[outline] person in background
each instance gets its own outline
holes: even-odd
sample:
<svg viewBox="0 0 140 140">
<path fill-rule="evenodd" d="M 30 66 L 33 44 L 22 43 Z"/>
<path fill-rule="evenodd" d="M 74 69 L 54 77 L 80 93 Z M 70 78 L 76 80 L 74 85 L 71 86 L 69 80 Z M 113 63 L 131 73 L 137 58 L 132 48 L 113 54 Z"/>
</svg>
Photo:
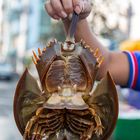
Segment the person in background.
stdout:
<svg viewBox="0 0 140 140">
<path fill-rule="evenodd" d="M 82 39 L 90 46 L 94 49 L 99 48 L 99 49 L 104 57 L 104 60 L 99 71 L 97 78 L 97 80 L 99 80 L 104 77 L 104 76 L 108 70 L 111 74 L 116 84 L 117 84 L 121 86 L 131 88 L 140 91 L 140 51 L 134 52 L 124 51 L 116 52 L 112 52 L 104 48 L 104 47 L 97 39 L 95 35 L 91 32 L 90 28 L 86 19 L 89 14 L 90 14 L 91 8 L 91 1 L 89 0 L 50 0 L 45 3 L 45 8 L 47 12 L 52 18 L 57 19 L 57 20 L 62 19 L 67 34 L 70 23 L 69 16 L 74 11 L 78 14 L 79 14 L 80 19 L 78 23 L 76 31 L 75 38 L 76 41 L 80 41 Z"/>
<path fill-rule="evenodd" d="M 126 91 L 127 93 L 124 97 L 125 102 L 128 102 L 126 103 L 132 106 L 135 107 L 135 108 L 140 110 L 140 101 L 139 103 L 140 99 L 140 91 L 137 91 L 130 89 Z M 136 51 L 140 51 L 140 40 L 126 40 L 119 45 L 119 49 L 123 51 L 128 51 L 132 52 Z"/>
<path fill-rule="evenodd" d="M 120 50 L 124 51 L 128 50 L 127 51 L 135 52 L 133 51 L 140 51 L 140 40 L 127 40 L 123 42 L 119 45 Z"/>
</svg>

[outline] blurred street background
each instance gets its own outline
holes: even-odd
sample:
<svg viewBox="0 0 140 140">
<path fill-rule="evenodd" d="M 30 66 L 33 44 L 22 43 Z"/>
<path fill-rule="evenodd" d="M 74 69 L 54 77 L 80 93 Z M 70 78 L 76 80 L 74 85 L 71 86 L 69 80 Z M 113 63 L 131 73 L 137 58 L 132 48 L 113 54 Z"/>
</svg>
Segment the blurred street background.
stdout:
<svg viewBox="0 0 140 140">
<path fill-rule="evenodd" d="M 19 132 L 16 127 L 14 120 L 13 113 L 13 95 L 17 81 L 18 80 L 13 80 L 8 82 L 6 81 L 0 81 L 0 140 L 22 140 L 22 138 L 19 133 Z"/>
<path fill-rule="evenodd" d="M 64 41 L 65 39 L 62 23 L 51 19 L 45 12 L 44 7 L 45 0 L 0 0 L 0 140 L 21 140 L 22 138 L 16 126 L 13 115 L 13 100 L 17 82 L 20 76 L 27 66 L 33 74 L 37 75 L 33 64 L 31 59 L 32 53 L 32 49 L 36 51 L 38 47 L 43 48 L 49 39 L 56 38 L 60 41 Z M 93 0 L 93 10 L 88 18 L 89 23 L 93 31 L 98 37 L 105 47 L 111 50 L 128 50 L 132 51 L 136 50 L 140 51 L 140 11 L 139 4 L 140 6 L 140 1 L 136 0 Z M 131 90 L 118 88 L 117 86 L 120 103 L 120 110 L 118 122 L 116 128 L 112 137 L 112 140 L 140 140 L 140 136 L 139 132 L 140 128 L 140 93 Z"/>
</svg>

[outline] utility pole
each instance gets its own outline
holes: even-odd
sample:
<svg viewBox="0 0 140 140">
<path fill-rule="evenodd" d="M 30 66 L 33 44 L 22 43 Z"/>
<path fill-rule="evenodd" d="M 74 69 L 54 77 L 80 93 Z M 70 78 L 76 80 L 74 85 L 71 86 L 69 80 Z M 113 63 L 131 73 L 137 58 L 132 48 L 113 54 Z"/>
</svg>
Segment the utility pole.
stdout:
<svg viewBox="0 0 140 140">
<path fill-rule="evenodd" d="M 129 5 L 127 11 L 127 31 L 128 39 L 130 37 L 131 27 L 132 20 L 133 12 L 132 4 L 129 0 Z"/>
</svg>

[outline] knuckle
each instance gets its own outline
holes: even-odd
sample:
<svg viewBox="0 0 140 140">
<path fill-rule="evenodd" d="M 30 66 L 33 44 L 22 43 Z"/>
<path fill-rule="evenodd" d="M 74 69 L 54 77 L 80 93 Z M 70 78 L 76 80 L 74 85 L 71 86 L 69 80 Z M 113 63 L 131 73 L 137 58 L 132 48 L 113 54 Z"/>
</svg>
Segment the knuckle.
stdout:
<svg viewBox="0 0 140 140">
<path fill-rule="evenodd" d="M 58 12 L 61 10 L 62 10 L 61 5 L 57 0 L 52 0 L 51 3 L 52 6 L 55 11 Z"/>
<path fill-rule="evenodd" d="M 60 12 L 61 11 L 61 7 L 60 9 L 59 5 L 55 5 L 57 4 L 53 5 L 54 8 L 56 12 Z"/>
<path fill-rule="evenodd" d="M 65 6 L 64 8 L 67 13 L 72 13 L 73 11 L 73 7 Z"/>
<path fill-rule="evenodd" d="M 53 16 L 53 13 L 51 11 L 47 11 L 48 15 Z"/>
<path fill-rule="evenodd" d="M 54 14 L 54 12 L 48 9 L 47 11 L 48 15 L 52 17 Z"/>
<path fill-rule="evenodd" d="M 52 9 L 49 3 L 46 3 L 45 6 L 44 6 L 47 13 L 49 14 L 53 11 L 50 9 Z"/>
</svg>

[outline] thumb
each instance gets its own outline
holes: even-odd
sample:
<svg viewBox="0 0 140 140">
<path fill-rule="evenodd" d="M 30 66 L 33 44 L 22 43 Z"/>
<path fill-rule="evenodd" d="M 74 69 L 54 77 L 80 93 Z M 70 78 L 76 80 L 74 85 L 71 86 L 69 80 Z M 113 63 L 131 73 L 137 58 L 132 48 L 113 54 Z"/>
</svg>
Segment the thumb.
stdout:
<svg viewBox="0 0 140 140">
<path fill-rule="evenodd" d="M 77 14 L 79 14 L 83 11 L 84 7 L 84 4 L 82 0 L 73 0 L 73 4 L 74 10 Z"/>
</svg>

